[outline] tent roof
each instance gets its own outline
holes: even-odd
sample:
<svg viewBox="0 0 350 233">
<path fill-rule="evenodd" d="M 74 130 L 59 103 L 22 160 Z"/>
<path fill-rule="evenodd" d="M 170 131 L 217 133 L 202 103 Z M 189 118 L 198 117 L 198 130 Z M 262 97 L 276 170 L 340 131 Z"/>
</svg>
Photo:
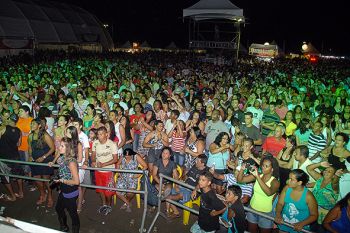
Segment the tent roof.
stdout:
<svg viewBox="0 0 350 233">
<path fill-rule="evenodd" d="M 122 48 L 131 48 L 132 47 L 130 41 L 126 41 L 121 47 Z"/>
<path fill-rule="evenodd" d="M 174 42 L 173 41 L 165 48 L 168 49 L 177 49 L 178 48 Z"/>
<path fill-rule="evenodd" d="M 243 10 L 236 6 L 228 0 L 201 0 L 190 7 L 183 10 L 183 17 L 190 17 L 196 20 L 219 19 L 236 20 L 240 20 L 238 19 L 244 20 Z"/>
<path fill-rule="evenodd" d="M 304 51 L 302 52 L 304 53 L 312 55 L 320 55 L 320 52 L 310 43 L 307 44 L 307 49 Z"/>
<path fill-rule="evenodd" d="M 102 27 L 102 23 L 93 15 L 87 11 L 79 7 L 57 1 L 27 0 L 1 0 L 0 15 L 0 37 L 11 38 L 34 38 L 39 43 L 70 43 L 99 42 L 105 48 L 113 48 L 113 42 L 109 34 L 106 29 Z"/>
<path fill-rule="evenodd" d="M 147 41 L 145 41 L 139 46 L 142 48 L 150 48 L 151 47 Z"/>
</svg>

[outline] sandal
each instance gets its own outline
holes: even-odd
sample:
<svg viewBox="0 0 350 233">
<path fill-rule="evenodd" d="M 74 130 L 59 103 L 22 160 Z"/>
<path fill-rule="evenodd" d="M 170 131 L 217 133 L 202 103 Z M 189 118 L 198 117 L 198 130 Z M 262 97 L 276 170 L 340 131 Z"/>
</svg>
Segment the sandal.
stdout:
<svg viewBox="0 0 350 233">
<path fill-rule="evenodd" d="M 82 211 L 82 209 L 77 209 L 77 213 L 80 214 Z"/>
<path fill-rule="evenodd" d="M 21 194 L 15 193 L 16 198 L 18 198 L 22 199 L 24 196 L 25 195 Z"/>
<path fill-rule="evenodd" d="M 9 197 L 11 196 L 5 195 L 5 201 L 12 202 L 16 201 L 16 197 L 11 197 L 13 198 Z"/>
<path fill-rule="evenodd" d="M 169 213 L 168 215 L 167 213 L 167 217 L 170 219 L 173 219 L 180 218 L 180 213 L 174 214 L 176 213 Z"/>
<path fill-rule="evenodd" d="M 36 203 L 36 205 L 40 205 L 46 202 L 47 196 L 47 195 L 46 193 L 44 197 L 42 196 L 41 195 L 39 199 Z"/>
</svg>

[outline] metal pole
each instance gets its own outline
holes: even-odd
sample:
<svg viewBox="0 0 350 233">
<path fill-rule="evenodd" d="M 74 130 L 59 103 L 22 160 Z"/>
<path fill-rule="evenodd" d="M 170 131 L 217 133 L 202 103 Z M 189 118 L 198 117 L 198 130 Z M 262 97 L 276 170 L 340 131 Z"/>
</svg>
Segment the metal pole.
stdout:
<svg viewBox="0 0 350 233">
<path fill-rule="evenodd" d="M 237 32 L 238 36 L 237 34 L 238 39 L 237 37 L 236 41 L 237 45 L 236 48 L 237 46 L 236 57 L 236 63 L 237 65 L 239 56 L 240 42 L 240 33 L 241 35 L 240 28 L 240 23 L 234 23 L 237 25 L 235 25 L 237 29 L 238 33 Z"/>
<path fill-rule="evenodd" d="M 256 214 L 272 221 L 274 221 L 274 218 L 265 214 L 264 214 L 260 212 L 258 212 L 250 208 L 244 206 L 245 211 L 246 211 Z M 291 224 L 286 222 L 282 222 L 282 224 L 292 228 L 293 228 L 295 227 Z M 308 233 L 314 233 L 312 232 L 304 229 L 303 228 L 301 232 Z"/>
<path fill-rule="evenodd" d="M 142 233 L 143 233 L 145 229 L 146 230 L 144 227 L 145 223 L 145 218 L 147 213 L 148 199 L 148 187 L 146 183 L 147 181 L 148 176 L 148 172 L 146 171 L 145 171 L 143 176 L 144 180 L 144 206 L 142 219 L 141 223 L 141 227 L 139 232 Z"/>
<path fill-rule="evenodd" d="M 129 170 L 110 168 L 101 168 L 89 167 L 83 168 L 82 166 L 78 167 L 81 169 L 90 170 L 105 171 L 109 171 L 123 173 L 130 173 L 139 174 L 143 174 L 145 173 L 141 170 Z M 2 159 L 0 159 L 0 162 L 4 162 L 22 164 L 28 165 L 43 166 L 50 166 L 46 163 L 42 163 L 30 162 L 14 160 Z M 56 164 L 55 164 L 51 166 L 54 167 L 58 168 L 60 166 Z"/>
<path fill-rule="evenodd" d="M 160 176 L 159 188 L 158 201 L 158 205 L 157 212 L 147 232 L 147 233 L 151 233 L 150 232 L 152 229 L 157 219 L 160 214 L 161 208 L 161 192 L 163 181 L 163 177 L 161 173 Z"/>
</svg>

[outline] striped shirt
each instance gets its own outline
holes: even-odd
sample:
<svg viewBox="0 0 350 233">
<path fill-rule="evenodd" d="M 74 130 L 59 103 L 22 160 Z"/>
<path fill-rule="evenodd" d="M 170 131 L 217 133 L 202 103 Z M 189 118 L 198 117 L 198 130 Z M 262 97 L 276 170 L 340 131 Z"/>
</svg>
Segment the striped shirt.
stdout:
<svg viewBox="0 0 350 233">
<path fill-rule="evenodd" d="M 263 115 L 262 120 L 264 123 L 275 123 L 276 125 L 280 122 L 280 118 L 278 114 L 275 112 L 271 113 L 271 111 L 270 110 L 266 110 Z M 262 129 L 261 131 L 263 136 L 267 137 L 267 135 L 273 130 L 271 130 L 267 128 L 262 127 Z"/>
<path fill-rule="evenodd" d="M 240 186 L 240 187 L 242 191 L 242 196 L 245 195 L 249 197 L 253 196 L 252 195 L 253 189 L 253 183 L 249 184 L 244 184 L 238 183 L 234 174 L 230 173 L 228 174 L 224 174 L 224 182 L 227 182 L 227 187 L 231 186 L 232 185 L 236 185 Z"/>
<path fill-rule="evenodd" d="M 308 144 L 309 154 L 309 158 L 313 157 L 317 152 L 321 151 L 325 148 L 327 144 L 327 140 L 325 138 L 322 134 L 316 135 L 312 132 L 309 137 Z M 319 162 L 321 161 L 321 157 L 319 155 L 318 158 L 314 159 L 313 162 Z"/>
<path fill-rule="evenodd" d="M 171 145 L 172 151 L 177 152 L 178 152 L 182 151 L 185 145 L 185 141 L 186 137 L 185 136 L 183 137 L 178 136 L 177 138 L 175 130 L 172 135 L 172 141 Z"/>
</svg>

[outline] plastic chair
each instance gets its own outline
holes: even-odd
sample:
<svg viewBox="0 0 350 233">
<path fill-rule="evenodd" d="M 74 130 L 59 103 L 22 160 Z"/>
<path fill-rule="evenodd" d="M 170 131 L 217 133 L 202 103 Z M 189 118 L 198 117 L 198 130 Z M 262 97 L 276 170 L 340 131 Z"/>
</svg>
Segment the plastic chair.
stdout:
<svg viewBox="0 0 350 233">
<path fill-rule="evenodd" d="M 116 185 L 117 183 L 119 173 L 115 173 L 114 177 L 114 181 Z M 114 195 L 113 198 L 114 205 L 116 205 L 117 201 L 117 195 Z"/>
<path fill-rule="evenodd" d="M 140 194 L 136 194 L 135 196 L 137 204 L 137 208 L 140 208 L 141 206 L 141 198 Z M 144 175 L 140 175 L 140 177 L 138 177 L 137 185 L 137 189 L 136 190 L 140 191 L 141 189 L 141 180 L 143 176 Z M 120 173 L 116 173 L 114 176 L 114 180 L 116 184 L 117 183 L 118 175 Z M 114 205 L 116 205 L 117 199 L 117 195 L 114 195 Z M 142 170 L 143 170 L 143 167 L 140 165 L 138 165 L 138 168 Z"/>
<path fill-rule="evenodd" d="M 184 204 L 186 207 L 193 208 L 193 204 L 197 204 L 195 205 L 200 206 L 200 197 L 199 197 L 195 200 L 191 200 L 187 202 Z M 191 212 L 187 211 L 188 210 L 183 210 L 183 223 L 184 225 L 188 225 L 189 221 L 190 215 Z"/>
<path fill-rule="evenodd" d="M 141 194 L 137 194 L 135 195 L 137 206 L 137 208 L 141 208 Z M 143 176 L 142 174 L 138 179 L 137 188 L 136 190 L 139 191 L 141 190 L 141 180 Z M 140 164 L 138 167 L 139 168 L 142 170 L 143 170 L 143 168 Z"/>
<path fill-rule="evenodd" d="M 183 169 L 178 165 L 177 166 L 177 171 L 180 179 L 182 177 L 183 173 Z"/>
</svg>

